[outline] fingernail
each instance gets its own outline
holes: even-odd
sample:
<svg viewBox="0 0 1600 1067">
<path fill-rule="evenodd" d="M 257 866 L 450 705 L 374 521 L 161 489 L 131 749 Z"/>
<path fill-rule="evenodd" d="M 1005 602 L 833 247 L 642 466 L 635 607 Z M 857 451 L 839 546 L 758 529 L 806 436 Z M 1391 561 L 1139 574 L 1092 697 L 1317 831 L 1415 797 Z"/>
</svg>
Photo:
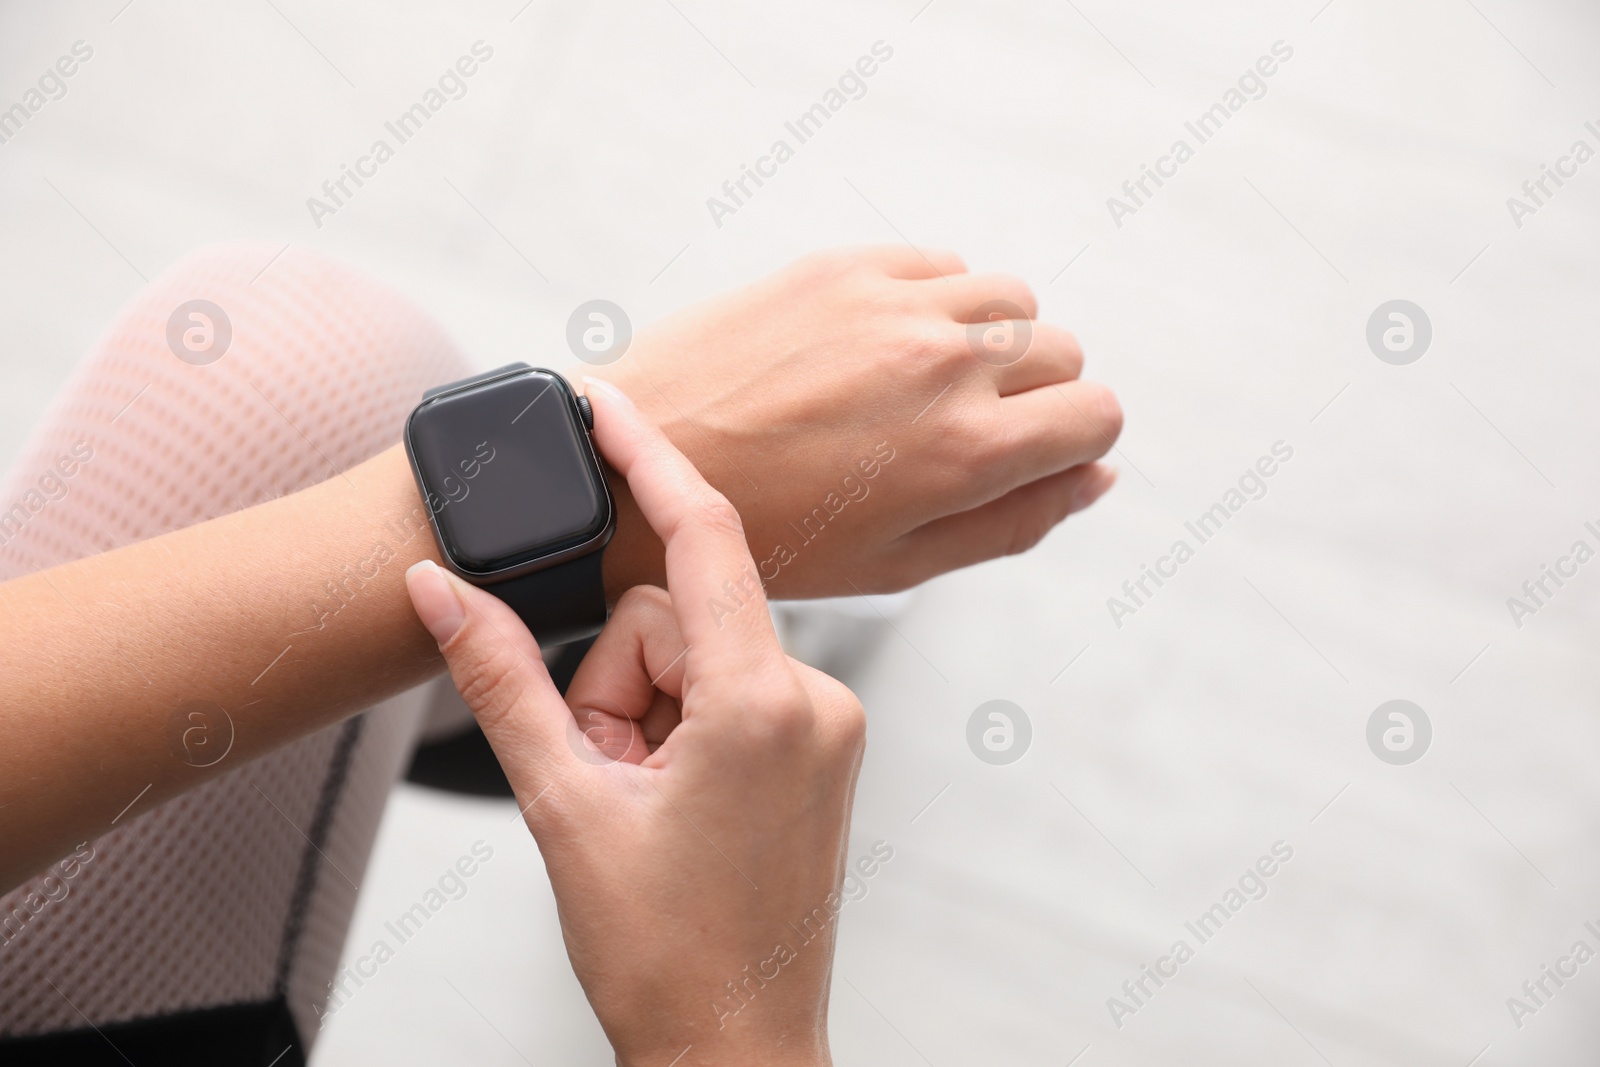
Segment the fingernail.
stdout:
<svg viewBox="0 0 1600 1067">
<path fill-rule="evenodd" d="M 464 620 L 464 608 L 459 598 L 440 568 L 432 560 L 421 560 L 406 571 L 407 586 L 416 612 L 420 620 L 440 646 L 448 642 L 460 628 Z"/>
<path fill-rule="evenodd" d="M 629 397 L 613 384 L 602 379 L 587 377 L 582 378 L 586 392 L 599 392 L 605 394 L 607 398 L 634 410 L 635 406 Z"/>
<path fill-rule="evenodd" d="M 1097 468 L 1095 475 L 1084 480 L 1077 488 L 1073 496 L 1073 510 L 1077 511 L 1089 507 L 1114 485 L 1118 477 L 1118 469 L 1109 467 Z"/>
</svg>

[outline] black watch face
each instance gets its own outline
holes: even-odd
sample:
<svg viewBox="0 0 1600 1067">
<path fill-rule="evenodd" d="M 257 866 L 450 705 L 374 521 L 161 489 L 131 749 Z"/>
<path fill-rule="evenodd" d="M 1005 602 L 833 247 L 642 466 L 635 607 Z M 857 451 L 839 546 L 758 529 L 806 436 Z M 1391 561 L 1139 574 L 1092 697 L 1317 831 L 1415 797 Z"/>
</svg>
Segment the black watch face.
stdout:
<svg viewBox="0 0 1600 1067">
<path fill-rule="evenodd" d="M 468 571 L 487 573 L 517 565 L 590 540 L 603 531 L 609 519 L 609 504 L 602 478 L 566 383 L 548 372 L 533 371 L 425 402 L 413 413 L 408 426 L 409 444 L 443 546 L 457 565 Z"/>
</svg>

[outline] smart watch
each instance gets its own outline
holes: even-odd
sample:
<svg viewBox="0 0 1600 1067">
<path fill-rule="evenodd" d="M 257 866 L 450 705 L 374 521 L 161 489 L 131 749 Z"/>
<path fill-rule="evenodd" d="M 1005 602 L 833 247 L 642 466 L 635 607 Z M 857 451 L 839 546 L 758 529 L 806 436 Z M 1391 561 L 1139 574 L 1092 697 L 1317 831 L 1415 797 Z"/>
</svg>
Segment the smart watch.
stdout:
<svg viewBox="0 0 1600 1067">
<path fill-rule="evenodd" d="M 560 374 L 518 362 L 430 390 L 406 420 L 404 444 L 444 563 L 459 576 L 499 597 L 517 612 L 543 647 L 567 643 L 597 634 L 608 615 L 602 580 L 602 553 L 615 530 L 615 507 L 591 435 L 593 411 Z"/>
</svg>

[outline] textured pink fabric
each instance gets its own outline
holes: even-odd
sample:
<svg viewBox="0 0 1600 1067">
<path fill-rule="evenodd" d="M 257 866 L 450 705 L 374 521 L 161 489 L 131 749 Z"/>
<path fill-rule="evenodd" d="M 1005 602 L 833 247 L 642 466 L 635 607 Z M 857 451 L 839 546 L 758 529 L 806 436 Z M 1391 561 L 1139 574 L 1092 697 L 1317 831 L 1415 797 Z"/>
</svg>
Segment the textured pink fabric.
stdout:
<svg viewBox="0 0 1600 1067">
<path fill-rule="evenodd" d="M 350 269 L 298 248 L 244 244 L 199 251 L 150 284 L 116 319 L 38 427 L 0 492 L 0 510 L 21 504 L 23 522 L 0 528 L 0 577 L 13 577 L 192 524 L 319 482 L 396 442 L 404 416 L 428 387 L 463 376 L 470 369 L 440 328 L 405 298 Z M 0 940 L 0 1035 L 31 1034 L 286 994 L 308 1048 L 337 962 L 383 805 L 417 735 L 428 693 L 418 689 L 275 753 L 151 811 L 131 813 L 93 843 L 94 855 L 46 906 Z M 198 298 L 220 306 L 231 324 L 232 342 L 217 361 L 199 366 L 178 358 L 168 344 L 168 320 L 180 305 Z M 50 481 L 51 468 L 74 449 L 93 452 L 70 477 Z M 38 878 L 0 900 L 1 920 L 42 884 Z M 324 807 L 323 858 L 307 846 Z"/>
</svg>

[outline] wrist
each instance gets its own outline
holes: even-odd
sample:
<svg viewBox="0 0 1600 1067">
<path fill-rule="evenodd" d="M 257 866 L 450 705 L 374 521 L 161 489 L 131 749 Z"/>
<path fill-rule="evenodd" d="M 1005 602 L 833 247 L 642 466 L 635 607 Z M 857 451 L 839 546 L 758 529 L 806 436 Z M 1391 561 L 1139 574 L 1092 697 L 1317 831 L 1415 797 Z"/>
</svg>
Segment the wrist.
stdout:
<svg viewBox="0 0 1600 1067">
<path fill-rule="evenodd" d="M 615 531 L 602 560 L 603 583 L 607 602 L 613 606 L 626 590 L 636 585 L 651 585 L 666 587 L 664 547 L 639 510 L 623 478 L 607 467 L 605 473 L 612 495 L 616 512 Z"/>
</svg>

